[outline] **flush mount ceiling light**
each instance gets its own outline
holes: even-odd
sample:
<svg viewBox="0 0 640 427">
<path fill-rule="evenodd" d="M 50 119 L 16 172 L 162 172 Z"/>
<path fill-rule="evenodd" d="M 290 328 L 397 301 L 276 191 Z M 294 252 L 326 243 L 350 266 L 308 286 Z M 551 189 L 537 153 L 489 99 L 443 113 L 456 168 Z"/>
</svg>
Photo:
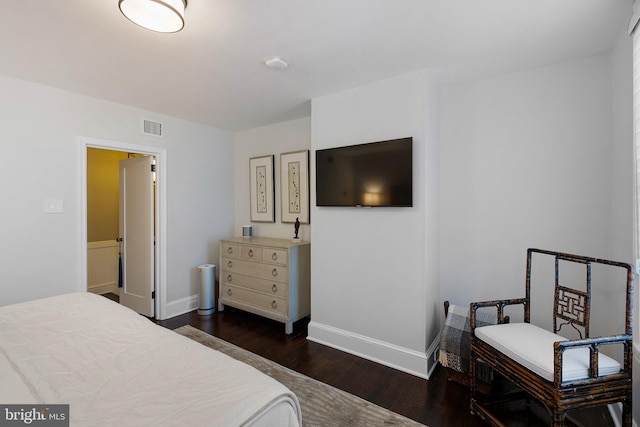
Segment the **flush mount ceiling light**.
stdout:
<svg viewBox="0 0 640 427">
<path fill-rule="evenodd" d="M 143 27 L 154 31 L 168 33 L 180 31 L 184 25 L 184 11 L 187 5 L 187 0 L 119 0 L 119 7 L 124 16 L 133 22 Z"/>
</svg>

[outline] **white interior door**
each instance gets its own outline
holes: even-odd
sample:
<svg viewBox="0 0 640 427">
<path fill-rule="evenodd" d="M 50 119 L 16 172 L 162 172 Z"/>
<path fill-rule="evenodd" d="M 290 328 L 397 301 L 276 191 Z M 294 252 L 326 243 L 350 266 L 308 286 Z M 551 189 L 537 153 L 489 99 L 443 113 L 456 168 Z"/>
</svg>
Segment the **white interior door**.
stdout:
<svg viewBox="0 0 640 427">
<path fill-rule="evenodd" d="M 152 168 L 152 155 L 120 160 L 120 235 L 123 240 L 121 244 L 122 264 L 122 286 L 120 290 L 120 303 L 148 317 L 154 316 L 154 220 L 154 198 Z"/>
</svg>

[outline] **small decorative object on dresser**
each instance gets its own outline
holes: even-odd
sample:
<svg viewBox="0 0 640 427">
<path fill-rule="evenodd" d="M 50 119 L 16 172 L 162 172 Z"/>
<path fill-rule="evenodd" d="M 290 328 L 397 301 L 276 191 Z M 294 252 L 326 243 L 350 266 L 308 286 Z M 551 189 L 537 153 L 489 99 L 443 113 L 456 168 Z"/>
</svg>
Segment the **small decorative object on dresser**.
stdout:
<svg viewBox="0 0 640 427">
<path fill-rule="evenodd" d="M 292 240 L 294 242 L 300 242 L 301 239 L 298 236 L 300 225 L 299 217 L 298 219 L 297 217 L 294 226 L 294 228 L 295 234 Z"/>
<path fill-rule="evenodd" d="M 220 241 L 220 282 L 218 307 L 221 312 L 227 305 L 285 323 L 285 334 L 292 334 L 294 322 L 310 314 L 310 242 L 291 242 L 290 240 L 252 237 L 253 238 L 228 238 Z"/>
</svg>

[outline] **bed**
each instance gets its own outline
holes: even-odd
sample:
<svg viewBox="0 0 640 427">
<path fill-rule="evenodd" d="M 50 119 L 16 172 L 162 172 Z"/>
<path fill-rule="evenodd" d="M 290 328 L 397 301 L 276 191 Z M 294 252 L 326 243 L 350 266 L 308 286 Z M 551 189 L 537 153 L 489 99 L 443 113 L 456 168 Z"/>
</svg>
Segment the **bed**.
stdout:
<svg viewBox="0 0 640 427">
<path fill-rule="evenodd" d="M 298 398 L 283 385 L 268 376 L 245 364 L 155 324 L 144 317 L 106 298 L 89 293 L 76 293 L 0 307 L 0 376 L 4 385 L 0 388 L 0 404 L 69 404 L 71 425 L 134 425 L 285 426 L 302 425 Z"/>
</svg>

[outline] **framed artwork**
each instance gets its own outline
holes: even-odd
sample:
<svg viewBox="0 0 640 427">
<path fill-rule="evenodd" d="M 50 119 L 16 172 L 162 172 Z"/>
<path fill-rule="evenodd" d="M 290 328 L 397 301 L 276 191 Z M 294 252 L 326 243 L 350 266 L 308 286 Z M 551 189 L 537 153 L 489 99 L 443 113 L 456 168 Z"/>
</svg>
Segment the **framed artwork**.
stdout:
<svg viewBox="0 0 640 427">
<path fill-rule="evenodd" d="M 295 223 L 297 218 L 300 223 L 309 224 L 309 150 L 285 153 L 280 155 L 280 172 L 281 194 L 281 222 L 286 223 Z"/>
<path fill-rule="evenodd" d="M 250 220 L 253 222 L 275 222 L 275 215 L 274 198 L 275 194 L 274 183 L 274 155 L 268 155 L 268 156 L 249 158 L 250 180 Z"/>
</svg>

